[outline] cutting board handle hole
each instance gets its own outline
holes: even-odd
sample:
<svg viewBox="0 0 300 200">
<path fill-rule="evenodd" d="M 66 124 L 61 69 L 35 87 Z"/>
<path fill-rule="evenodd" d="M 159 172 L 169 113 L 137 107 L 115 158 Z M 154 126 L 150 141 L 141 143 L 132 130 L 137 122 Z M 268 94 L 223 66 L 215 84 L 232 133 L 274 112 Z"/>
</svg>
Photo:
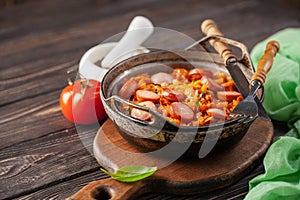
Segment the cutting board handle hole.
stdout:
<svg viewBox="0 0 300 200">
<path fill-rule="evenodd" d="M 91 196 L 96 200 L 110 200 L 112 197 L 112 193 L 113 191 L 111 187 L 107 186 L 100 186 L 95 188 L 94 188 L 91 193 Z"/>
</svg>

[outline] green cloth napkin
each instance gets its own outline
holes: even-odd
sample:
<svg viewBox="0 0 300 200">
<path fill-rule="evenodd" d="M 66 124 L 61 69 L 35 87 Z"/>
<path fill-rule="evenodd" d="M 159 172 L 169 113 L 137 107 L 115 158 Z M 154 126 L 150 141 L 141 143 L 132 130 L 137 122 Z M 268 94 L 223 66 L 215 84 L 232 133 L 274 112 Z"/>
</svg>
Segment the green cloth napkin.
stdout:
<svg viewBox="0 0 300 200">
<path fill-rule="evenodd" d="M 300 199 L 300 111 L 300 28 L 288 28 L 277 33 L 256 45 L 251 52 L 251 58 L 255 67 L 256 67 L 259 59 L 263 54 L 268 41 L 275 40 L 280 43 L 281 48 L 274 60 L 273 66 L 267 77 L 265 85 L 265 97 L 263 105 L 271 118 L 277 120 L 287 122 L 291 129 L 286 135 L 281 137 L 272 144 L 265 156 L 263 164 L 266 172 L 256 177 L 249 182 L 250 191 L 244 199 L 249 200 L 256 199 L 254 200 Z"/>
<path fill-rule="evenodd" d="M 300 140 L 292 137 L 285 136 L 280 138 L 273 144 L 271 146 L 266 154 L 263 162 L 266 172 L 256 177 L 249 182 L 250 190 L 246 197 L 247 200 L 273 200 L 280 199 L 284 200 L 288 199 L 295 200 L 300 199 Z"/>
</svg>

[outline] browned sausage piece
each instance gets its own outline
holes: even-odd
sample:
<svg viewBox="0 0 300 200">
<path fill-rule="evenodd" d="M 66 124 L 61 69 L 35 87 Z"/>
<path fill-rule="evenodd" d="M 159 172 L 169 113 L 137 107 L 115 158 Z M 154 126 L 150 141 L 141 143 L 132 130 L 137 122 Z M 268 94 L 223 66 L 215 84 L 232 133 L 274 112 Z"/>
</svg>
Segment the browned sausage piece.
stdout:
<svg viewBox="0 0 300 200">
<path fill-rule="evenodd" d="M 208 89 L 212 90 L 213 91 L 221 91 L 225 89 L 222 86 L 212 79 L 207 77 L 203 76 L 201 80 L 202 85 L 203 84 L 207 84 Z"/>
<path fill-rule="evenodd" d="M 211 77 L 213 77 L 213 73 L 212 71 L 208 69 L 198 68 L 193 68 L 195 69 L 191 69 L 188 74 L 189 80 L 198 80 L 202 78 L 204 76 L 213 78 Z"/>
<path fill-rule="evenodd" d="M 202 75 L 199 69 L 200 68 L 194 68 L 196 69 L 191 69 L 188 74 L 188 79 L 191 81 L 200 80 L 202 77 Z"/>
<path fill-rule="evenodd" d="M 161 94 L 162 96 L 170 101 L 174 102 L 178 101 L 182 101 L 182 100 L 186 99 L 186 95 L 182 93 L 175 91 L 173 91 L 169 89 L 164 89 Z"/>
<path fill-rule="evenodd" d="M 158 102 L 160 98 L 160 95 L 157 94 L 151 91 L 143 90 L 137 90 L 136 93 L 137 100 L 141 102 L 143 101 L 147 101 Z"/>
<path fill-rule="evenodd" d="M 183 103 L 179 102 L 173 102 L 171 105 L 171 113 L 174 117 L 179 119 L 184 122 L 188 122 L 192 121 L 194 117 L 194 113 L 192 109 L 187 105 Z"/>
<path fill-rule="evenodd" d="M 157 84 L 167 83 L 170 84 L 173 82 L 174 78 L 169 74 L 162 72 L 158 72 L 160 73 L 157 73 L 151 76 L 151 79 L 152 83 Z"/>
<path fill-rule="evenodd" d="M 135 118 L 136 118 L 147 121 L 151 121 L 151 119 L 152 115 L 149 112 L 145 111 L 135 108 L 133 108 L 131 112 L 131 116 Z M 139 105 L 150 108 L 151 109 L 156 110 L 156 108 L 155 104 L 151 101 L 144 101 L 146 102 L 142 102 L 137 105 Z"/>
<path fill-rule="evenodd" d="M 128 79 L 130 80 L 127 80 L 120 90 L 119 93 L 120 96 L 124 98 L 128 99 L 133 95 L 135 91 L 138 87 L 138 83 L 134 80 L 132 79 Z"/>
<path fill-rule="evenodd" d="M 232 101 L 242 95 L 238 92 L 234 91 L 219 91 L 217 92 L 217 96 L 220 100 L 224 100 L 225 102 L 225 100 L 229 102 L 233 102 Z"/>
<path fill-rule="evenodd" d="M 225 119 L 226 117 L 226 112 L 220 109 L 216 108 L 211 108 L 207 110 L 207 113 L 215 118 L 221 119 Z"/>
</svg>

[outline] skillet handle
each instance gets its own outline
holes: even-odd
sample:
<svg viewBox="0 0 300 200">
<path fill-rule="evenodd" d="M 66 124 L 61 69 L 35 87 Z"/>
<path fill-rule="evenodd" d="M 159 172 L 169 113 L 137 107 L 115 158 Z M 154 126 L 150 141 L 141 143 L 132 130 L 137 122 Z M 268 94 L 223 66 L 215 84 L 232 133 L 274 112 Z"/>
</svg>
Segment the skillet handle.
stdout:
<svg viewBox="0 0 300 200">
<path fill-rule="evenodd" d="M 114 95 L 104 100 L 110 105 L 113 110 L 123 117 L 138 124 L 145 126 L 152 126 L 158 129 L 163 130 L 161 129 L 172 130 L 176 130 L 179 128 L 174 124 L 173 124 L 159 113 L 149 108 L 138 105 L 130 102 L 116 95 Z M 153 120 L 149 121 L 145 121 L 140 119 L 134 118 L 129 115 L 124 114 L 124 113 L 117 108 L 118 107 L 115 103 L 115 101 L 132 107 L 149 113 L 153 116 Z"/>
<path fill-rule="evenodd" d="M 218 40 L 212 39 L 210 39 L 210 43 L 215 49 L 219 54 L 224 61 L 226 66 L 226 64 L 227 60 L 231 58 L 235 58 L 235 60 L 237 60 L 236 56 L 232 53 L 231 49 L 224 43 Z M 218 28 L 216 24 L 213 20 L 210 19 L 204 20 L 201 25 L 201 30 L 205 35 L 210 36 L 224 36 L 220 30 Z"/>
<path fill-rule="evenodd" d="M 261 84 L 263 85 L 265 81 L 266 77 L 266 75 L 270 70 L 273 64 L 273 60 L 280 48 L 280 46 L 278 42 L 273 40 L 271 41 L 269 41 L 266 46 L 266 49 L 263 56 L 260 59 L 258 63 L 257 70 L 253 75 L 251 81 L 255 80 L 260 81 Z"/>
</svg>

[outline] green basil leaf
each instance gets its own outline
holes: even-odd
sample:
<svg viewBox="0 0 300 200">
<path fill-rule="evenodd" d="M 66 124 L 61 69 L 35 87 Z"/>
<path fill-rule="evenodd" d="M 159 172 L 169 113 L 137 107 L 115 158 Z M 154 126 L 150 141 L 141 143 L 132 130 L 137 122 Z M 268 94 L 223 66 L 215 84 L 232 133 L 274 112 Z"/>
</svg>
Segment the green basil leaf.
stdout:
<svg viewBox="0 0 300 200">
<path fill-rule="evenodd" d="M 200 106 L 200 104 L 198 100 L 196 101 L 195 102 L 196 106 L 196 110 L 198 110 Z"/>
<path fill-rule="evenodd" d="M 114 179 L 123 182 L 132 182 L 140 180 L 150 176 L 157 170 L 157 167 L 138 166 L 125 166 L 121 168 L 117 171 L 117 172 L 113 174 L 101 168 L 100 170 L 109 175 Z"/>
</svg>

